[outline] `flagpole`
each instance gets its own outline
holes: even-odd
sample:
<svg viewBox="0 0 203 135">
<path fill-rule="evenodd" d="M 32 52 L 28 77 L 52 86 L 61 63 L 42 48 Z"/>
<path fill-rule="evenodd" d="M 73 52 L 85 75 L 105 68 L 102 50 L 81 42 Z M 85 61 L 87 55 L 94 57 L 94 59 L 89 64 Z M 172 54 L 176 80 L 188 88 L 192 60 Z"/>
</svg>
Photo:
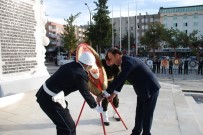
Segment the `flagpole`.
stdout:
<svg viewBox="0 0 203 135">
<path fill-rule="evenodd" d="M 114 47 L 114 34 L 113 21 L 113 4 L 112 6 L 112 47 Z"/>
<path fill-rule="evenodd" d="M 138 34 L 137 29 L 137 0 L 136 1 L 136 41 L 135 45 L 136 49 L 135 47 L 136 51 L 136 57 L 138 54 L 138 44 L 137 39 L 138 41 L 137 36 L 138 38 L 137 32 Z"/>
<path fill-rule="evenodd" d="M 128 55 L 130 55 L 130 26 L 129 13 L 129 1 L 128 3 Z"/>
<path fill-rule="evenodd" d="M 122 31 L 121 26 L 121 4 L 120 7 L 120 52 L 121 50 L 121 29 Z"/>
</svg>

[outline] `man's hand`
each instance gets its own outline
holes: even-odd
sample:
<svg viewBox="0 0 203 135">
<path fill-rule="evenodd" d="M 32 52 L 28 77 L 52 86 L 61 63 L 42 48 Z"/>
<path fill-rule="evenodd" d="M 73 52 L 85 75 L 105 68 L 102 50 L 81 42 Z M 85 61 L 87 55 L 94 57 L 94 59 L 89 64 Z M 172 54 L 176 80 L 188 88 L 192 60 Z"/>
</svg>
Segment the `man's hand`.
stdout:
<svg viewBox="0 0 203 135">
<path fill-rule="evenodd" d="M 102 113 L 103 111 L 103 107 L 98 105 L 97 103 L 97 106 L 94 108 L 97 112 Z"/>
<path fill-rule="evenodd" d="M 114 97 L 116 96 L 116 93 L 112 93 L 108 98 L 109 101 L 112 102 Z"/>
<path fill-rule="evenodd" d="M 96 101 L 99 103 L 105 98 L 101 95 L 100 95 L 96 97 Z"/>
</svg>

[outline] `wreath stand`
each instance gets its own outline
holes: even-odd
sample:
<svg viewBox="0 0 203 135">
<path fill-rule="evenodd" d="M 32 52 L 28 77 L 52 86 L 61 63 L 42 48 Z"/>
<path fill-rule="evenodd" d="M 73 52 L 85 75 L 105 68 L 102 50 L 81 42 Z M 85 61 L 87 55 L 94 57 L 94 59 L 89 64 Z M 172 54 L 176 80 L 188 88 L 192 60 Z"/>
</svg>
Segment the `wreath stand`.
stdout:
<svg viewBox="0 0 203 135">
<path fill-rule="evenodd" d="M 113 102 L 110 102 L 115 112 L 116 112 L 120 119 L 122 123 L 126 129 L 127 130 L 128 130 L 127 126 L 125 124 L 120 115 L 112 103 Z M 76 123 L 76 128 L 77 126 L 79 121 L 83 110 L 86 102 L 85 100 L 83 104 L 80 112 Z M 106 135 L 106 132 L 104 124 L 103 119 L 102 113 L 100 113 L 100 116 L 103 129 L 104 135 Z M 98 103 L 99 105 L 100 107 L 100 103 Z"/>
</svg>

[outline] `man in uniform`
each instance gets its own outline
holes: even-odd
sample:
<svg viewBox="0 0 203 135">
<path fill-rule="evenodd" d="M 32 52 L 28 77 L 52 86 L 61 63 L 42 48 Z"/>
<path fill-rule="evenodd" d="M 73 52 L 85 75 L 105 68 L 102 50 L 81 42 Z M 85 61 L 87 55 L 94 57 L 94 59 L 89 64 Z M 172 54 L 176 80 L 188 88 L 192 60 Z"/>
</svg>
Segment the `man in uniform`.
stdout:
<svg viewBox="0 0 203 135">
<path fill-rule="evenodd" d="M 137 95 L 137 104 L 135 120 L 135 125 L 131 135 L 140 135 L 142 131 L 142 135 L 151 135 L 151 133 L 150 132 L 153 118 L 153 114 L 156 104 L 157 99 L 159 94 L 160 85 L 157 79 L 153 73 L 148 67 L 146 64 L 145 64 L 140 60 L 136 58 L 128 56 L 123 56 L 122 52 L 118 49 L 116 48 L 112 48 L 108 50 L 107 55 L 110 61 L 110 65 L 116 64 L 117 66 L 121 66 L 121 71 L 119 74 L 108 87 L 104 93 L 103 95 L 97 97 L 97 101 L 100 102 L 105 97 L 109 97 L 109 100 L 112 100 L 114 96 L 118 94 L 121 90 L 126 80 L 132 84 Z M 110 96 L 108 95 L 111 94 Z"/>
<path fill-rule="evenodd" d="M 108 85 L 110 85 L 110 84 L 113 80 L 114 79 L 115 79 L 119 72 L 119 67 L 115 65 L 112 65 L 111 67 L 108 57 L 105 57 L 107 58 L 101 60 L 102 63 L 106 72 L 108 81 Z M 108 114 L 107 110 L 109 101 L 108 100 L 106 97 L 102 102 L 103 111 L 102 116 L 103 114 L 104 125 L 108 126 L 110 123 L 109 124 Z M 119 107 L 119 102 L 118 95 L 116 95 L 113 99 L 113 104 L 116 109 Z M 118 121 L 120 121 L 120 119 L 116 113 L 117 112 L 113 111 L 113 117 Z"/>
<path fill-rule="evenodd" d="M 180 62 L 178 66 L 178 74 L 182 74 L 183 61 L 180 59 Z"/>
<path fill-rule="evenodd" d="M 169 74 L 173 74 L 173 64 L 172 57 L 169 61 Z"/>
<path fill-rule="evenodd" d="M 189 64 L 187 57 L 184 61 L 184 74 L 188 74 L 188 62 Z"/>
<path fill-rule="evenodd" d="M 157 60 L 157 73 L 160 73 L 160 68 L 161 62 L 159 57 Z"/>
<path fill-rule="evenodd" d="M 203 58 L 200 58 L 198 62 L 198 74 L 199 74 L 203 75 L 202 69 L 203 67 Z"/>
<path fill-rule="evenodd" d="M 56 125 L 57 135 L 76 135 L 76 127 L 74 122 L 69 112 L 68 105 L 64 98 L 64 94 L 66 96 L 75 91 L 78 90 L 81 94 L 90 107 L 91 108 L 96 109 L 99 113 L 103 112 L 103 108 L 98 106 L 95 100 L 91 94 L 88 89 L 88 73 L 87 73 L 95 63 L 95 58 L 93 54 L 86 52 L 80 55 L 79 62 L 74 61 L 66 64 L 62 66 L 49 78 L 46 81 L 36 94 L 37 100 L 41 108 L 53 122 Z"/>
</svg>

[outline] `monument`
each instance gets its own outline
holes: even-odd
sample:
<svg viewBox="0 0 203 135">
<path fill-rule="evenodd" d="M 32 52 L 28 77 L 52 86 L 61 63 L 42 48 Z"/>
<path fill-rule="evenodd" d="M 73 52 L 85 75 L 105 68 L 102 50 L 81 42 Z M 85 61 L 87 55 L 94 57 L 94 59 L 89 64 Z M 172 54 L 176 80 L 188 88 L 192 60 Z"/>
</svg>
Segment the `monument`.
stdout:
<svg viewBox="0 0 203 135">
<path fill-rule="evenodd" d="M 42 0 L 0 0 L 0 97 L 3 97 L 31 90 L 38 89 L 44 82 L 49 76 L 47 69 L 44 63 L 45 61 L 45 53 L 46 51 L 44 46 L 48 45 L 49 40 L 46 36 L 45 23 L 46 25 L 47 20 L 46 18 Z"/>
</svg>

